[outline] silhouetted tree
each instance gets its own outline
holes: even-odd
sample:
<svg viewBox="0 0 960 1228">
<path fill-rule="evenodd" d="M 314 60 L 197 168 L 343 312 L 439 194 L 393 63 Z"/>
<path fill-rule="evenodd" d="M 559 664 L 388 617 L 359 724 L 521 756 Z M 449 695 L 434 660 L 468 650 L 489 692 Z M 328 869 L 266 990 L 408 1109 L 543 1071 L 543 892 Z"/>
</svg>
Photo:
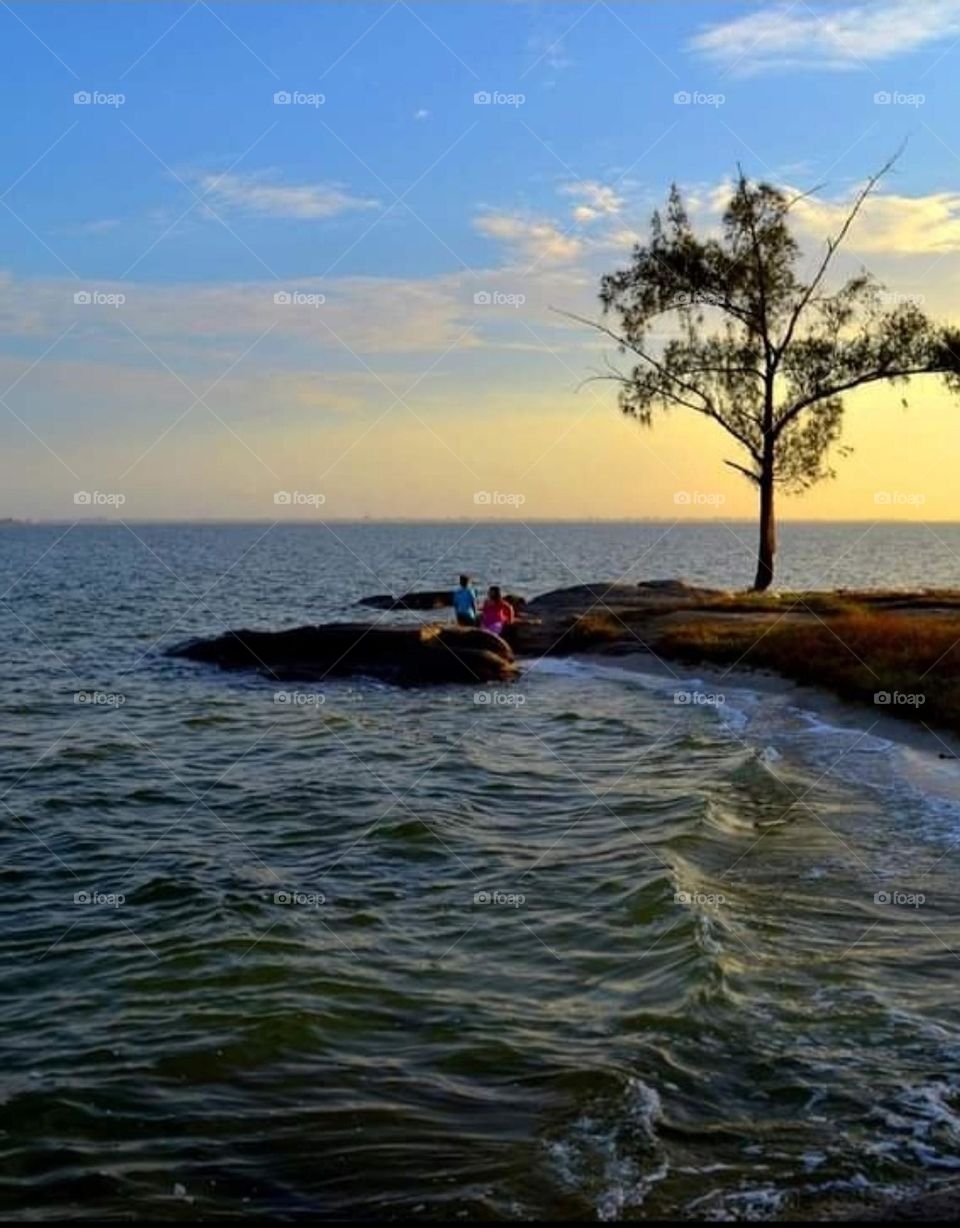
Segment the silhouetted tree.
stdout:
<svg viewBox="0 0 960 1228">
<path fill-rule="evenodd" d="M 891 159 L 861 190 L 808 281 L 799 276 L 800 248 L 790 229 L 789 212 L 798 199 L 765 182 L 751 183 L 740 170 L 717 238 L 695 235 L 677 185 L 673 185 L 664 217 L 654 212 L 648 242 L 635 246 L 630 267 L 602 278 L 600 297 L 605 314 L 617 316 L 617 327 L 573 317 L 604 332 L 637 360 L 626 373 L 614 368 L 597 378 L 617 380 L 622 412 L 650 426 L 656 411 L 681 406 L 714 420 L 742 447 L 745 459 L 725 461 L 758 487 L 760 535 L 754 590 L 764 591 L 773 580 L 776 545 L 775 489 L 802 490 L 833 474 L 826 457 L 840 436 L 845 392 L 878 381 L 899 382 L 921 374 L 942 374 L 954 391 L 960 391 L 960 332 L 932 323 L 915 302 L 885 303 L 881 285 L 865 270 L 830 292 L 825 285 L 831 263 L 867 198 L 895 159 Z M 661 317 L 673 316 L 677 335 L 653 353 L 651 331 Z"/>
</svg>

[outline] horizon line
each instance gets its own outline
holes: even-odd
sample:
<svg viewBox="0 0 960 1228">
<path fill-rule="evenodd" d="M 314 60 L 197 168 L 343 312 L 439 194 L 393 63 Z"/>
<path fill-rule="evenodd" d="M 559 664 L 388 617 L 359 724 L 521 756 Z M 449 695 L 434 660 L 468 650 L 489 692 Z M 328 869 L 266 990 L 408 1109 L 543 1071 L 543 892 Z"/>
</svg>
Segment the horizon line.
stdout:
<svg viewBox="0 0 960 1228">
<path fill-rule="evenodd" d="M 407 525 L 474 524 L 477 528 L 484 525 L 565 524 L 659 524 L 670 523 L 676 526 L 732 523 L 756 525 L 755 516 L 707 517 L 687 517 L 673 520 L 666 516 L 485 518 L 471 521 L 471 517 L 419 517 L 359 515 L 318 519 L 295 518 L 275 519 L 264 517 L 140 517 L 133 518 L 88 517 L 72 520 L 68 517 L 0 517 L 0 527 L 14 528 L 71 525 L 75 527 L 135 524 L 192 525 L 281 525 L 322 527 L 327 524 L 402 524 Z M 778 517 L 777 525 L 798 524 L 918 524 L 960 524 L 960 518 L 906 518 L 828 517 Z"/>
</svg>

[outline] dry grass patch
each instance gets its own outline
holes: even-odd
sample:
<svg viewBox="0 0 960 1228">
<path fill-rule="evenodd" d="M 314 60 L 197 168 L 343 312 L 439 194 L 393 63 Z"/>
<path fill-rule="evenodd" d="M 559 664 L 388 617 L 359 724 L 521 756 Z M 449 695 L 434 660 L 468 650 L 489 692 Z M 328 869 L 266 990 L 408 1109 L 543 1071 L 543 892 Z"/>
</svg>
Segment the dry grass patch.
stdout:
<svg viewBox="0 0 960 1228">
<path fill-rule="evenodd" d="M 746 621 L 702 618 L 660 628 L 656 641 L 657 649 L 685 659 L 771 669 L 800 683 L 823 686 L 846 698 L 874 703 L 878 692 L 892 696 L 889 704 L 878 704 L 878 709 L 960 730 L 960 617 L 934 613 L 889 613 L 855 608 L 843 613 L 822 618 L 791 619 L 764 625 Z"/>
</svg>

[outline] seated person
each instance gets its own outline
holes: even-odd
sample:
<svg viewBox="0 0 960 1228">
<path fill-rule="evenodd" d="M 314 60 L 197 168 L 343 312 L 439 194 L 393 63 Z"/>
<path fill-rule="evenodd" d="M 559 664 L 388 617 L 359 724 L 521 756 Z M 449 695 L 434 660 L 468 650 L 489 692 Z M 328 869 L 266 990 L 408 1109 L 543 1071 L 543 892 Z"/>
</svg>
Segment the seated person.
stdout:
<svg viewBox="0 0 960 1228">
<path fill-rule="evenodd" d="M 500 586 L 491 586 L 488 591 L 488 596 L 482 607 L 480 624 L 482 628 L 501 636 L 505 628 L 515 621 L 515 613 L 512 605 L 504 600 Z"/>
<path fill-rule="evenodd" d="M 457 624 L 461 626 L 474 627 L 478 625 L 477 595 L 475 590 L 471 585 L 469 575 L 461 574 L 459 578 L 459 587 L 454 590 L 452 601 Z"/>
</svg>

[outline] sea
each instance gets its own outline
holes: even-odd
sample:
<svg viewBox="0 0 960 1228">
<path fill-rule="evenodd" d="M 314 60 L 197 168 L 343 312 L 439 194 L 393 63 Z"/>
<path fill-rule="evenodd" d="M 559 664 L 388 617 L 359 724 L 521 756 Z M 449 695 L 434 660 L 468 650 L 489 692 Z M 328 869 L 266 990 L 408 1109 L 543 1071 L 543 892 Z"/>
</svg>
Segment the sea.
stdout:
<svg viewBox="0 0 960 1228">
<path fill-rule="evenodd" d="M 741 673 L 712 675 L 645 657 L 529 660 L 515 684 L 398 689 L 360 678 L 293 685 L 168 657 L 164 650 L 196 635 L 342 619 L 394 619 L 354 604 L 365 595 L 453 585 L 460 570 L 527 596 L 575 583 L 676 578 L 730 589 L 750 583 L 755 532 L 750 523 L 367 523 L 10 525 L 0 529 L 0 610 L 5 666 L 0 683 L 0 1211 L 6 1218 L 507 1220 L 644 1218 L 775 1219 L 853 1200 L 898 1197 L 960 1176 L 960 770 L 946 735 Z M 960 586 L 960 524 L 789 523 L 780 528 L 779 583 L 786 588 Z"/>
</svg>

